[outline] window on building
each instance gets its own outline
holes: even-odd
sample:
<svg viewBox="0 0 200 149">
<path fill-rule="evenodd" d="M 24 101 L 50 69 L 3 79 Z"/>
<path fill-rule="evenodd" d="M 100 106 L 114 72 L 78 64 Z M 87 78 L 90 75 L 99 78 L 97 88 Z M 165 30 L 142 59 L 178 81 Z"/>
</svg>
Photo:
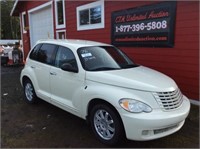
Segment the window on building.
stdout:
<svg viewBox="0 0 200 149">
<path fill-rule="evenodd" d="M 101 23 L 101 8 L 99 5 L 98 7 L 92 8 L 90 10 L 90 23 L 93 24 Z"/>
<path fill-rule="evenodd" d="M 24 33 L 28 32 L 26 31 L 26 27 L 28 27 L 26 17 L 26 12 L 23 12 L 22 15 L 22 21 L 23 33 Z"/>
<path fill-rule="evenodd" d="M 55 0 L 55 8 L 56 22 L 56 28 L 65 28 L 65 11 L 64 0 Z"/>
<path fill-rule="evenodd" d="M 60 30 L 62 31 L 58 30 L 60 31 L 56 31 L 57 35 L 57 39 L 66 39 L 66 35 L 64 34 L 66 34 L 65 31 L 66 30 Z"/>
<path fill-rule="evenodd" d="M 93 29 L 104 28 L 104 1 L 102 0 L 100 1 L 99 1 L 84 5 L 77 7 L 77 30 L 88 30 Z"/>
<path fill-rule="evenodd" d="M 87 9 L 85 10 L 79 11 L 79 15 L 80 19 L 79 17 L 80 21 L 79 19 L 80 22 L 80 25 L 85 25 L 90 24 L 89 19 L 89 9 Z"/>
</svg>

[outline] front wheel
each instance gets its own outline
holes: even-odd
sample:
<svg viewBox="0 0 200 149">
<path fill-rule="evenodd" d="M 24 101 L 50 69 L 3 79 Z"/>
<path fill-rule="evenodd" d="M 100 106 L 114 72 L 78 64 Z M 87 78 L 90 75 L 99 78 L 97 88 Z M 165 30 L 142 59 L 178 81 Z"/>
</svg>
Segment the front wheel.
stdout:
<svg viewBox="0 0 200 149">
<path fill-rule="evenodd" d="M 91 111 L 90 116 L 90 123 L 93 131 L 96 137 L 103 143 L 109 145 L 115 145 L 120 143 L 124 139 L 124 135 L 123 126 L 121 120 L 115 110 L 111 107 L 107 105 L 103 104 L 97 105 L 95 105 Z"/>
</svg>

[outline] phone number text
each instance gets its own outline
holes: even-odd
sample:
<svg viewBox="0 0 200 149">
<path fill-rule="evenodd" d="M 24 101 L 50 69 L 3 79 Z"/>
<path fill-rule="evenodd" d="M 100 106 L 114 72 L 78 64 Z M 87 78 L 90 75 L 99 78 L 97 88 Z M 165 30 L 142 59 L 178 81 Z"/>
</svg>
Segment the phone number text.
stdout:
<svg viewBox="0 0 200 149">
<path fill-rule="evenodd" d="M 147 24 L 143 23 L 138 24 L 126 25 L 122 25 L 116 26 L 116 30 L 115 31 L 116 33 L 121 32 L 125 33 L 126 32 L 137 32 L 145 30 L 149 31 L 154 30 L 166 29 L 167 27 L 167 21 L 165 20 L 161 21 L 157 21 L 156 23 L 156 21 L 145 23 Z"/>
</svg>

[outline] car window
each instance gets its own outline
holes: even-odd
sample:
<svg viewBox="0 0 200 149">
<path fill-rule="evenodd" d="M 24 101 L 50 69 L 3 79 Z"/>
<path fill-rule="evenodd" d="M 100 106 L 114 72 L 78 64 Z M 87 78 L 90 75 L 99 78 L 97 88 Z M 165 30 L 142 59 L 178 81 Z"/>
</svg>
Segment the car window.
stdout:
<svg viewBox="0 0 200 149">
<path fill-rule="evenodd" d="M 77 63 L 74 55 L 72 51 L 69 49 L 65 47 L 60 46 L 58 49 L 56 56 L 55 62 L 55 66 L 59 68 L 61 68 L 61 66 L 65 63 L 66 63 L 70 64 L 73 68 L 77 68 Z"/>
<path fill-rule="evenodd" d="M 31 52 L 29 57 L 31 58 L 29 59 L 36 60 L 37 60 L 37 57 L 38 51 L 40 48 L 42 44 L 39 44 L 35 46 Z"/>
<path fill-rule="evenodd" d="M 57 46 L 52 44 L 43 44 L 39 50 L 38 53 L 37 58 L 38 56 L 38 61 L 43 63 L 52 65 L 53 63 L 53 57 Z"/>
<path fill-rule="evenodd" d="M 129 68 L 137 67 L 139 65 L 134 64 L 123 52 L 116 48 L 111 46 L 95 46 L 91 47 L 83 47 L 78 49 L 78 51 L 77 51 L 82 64 L 83 68 L 88 71 L 96 71 L 113 70 Z"/>
</svg>

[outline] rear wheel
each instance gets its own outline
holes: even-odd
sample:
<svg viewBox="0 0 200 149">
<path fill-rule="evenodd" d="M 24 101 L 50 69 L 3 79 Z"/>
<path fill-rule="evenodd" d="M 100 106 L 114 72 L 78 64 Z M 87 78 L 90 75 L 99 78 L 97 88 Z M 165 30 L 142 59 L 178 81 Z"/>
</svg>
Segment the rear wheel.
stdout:
<svg viewBox="0 0 200 149">
<path fill-rule="evenodd" d="M 31 81 L 27 79 L 27 80 L 24 81 L 24 98 L 26 102 L 32 104 L 37 102 L 38 100 L 38 99 L 35 92 L 34 88 Z"/>
<path fill-rule="evenodd" d="M 92 109 L 90 115 L 90 123 L 93 131 L 96 137 L 103 143 L 109 145 L 114 145 L 119 144 L 122 140 L 123 142 L 124 136 L 123 125 L 122 125 L 121 120 L 118 116 L 118 113 L 111 107 L 105 104 L 101 104 L 99 105 L 95 105 Z"/>
</svg>

